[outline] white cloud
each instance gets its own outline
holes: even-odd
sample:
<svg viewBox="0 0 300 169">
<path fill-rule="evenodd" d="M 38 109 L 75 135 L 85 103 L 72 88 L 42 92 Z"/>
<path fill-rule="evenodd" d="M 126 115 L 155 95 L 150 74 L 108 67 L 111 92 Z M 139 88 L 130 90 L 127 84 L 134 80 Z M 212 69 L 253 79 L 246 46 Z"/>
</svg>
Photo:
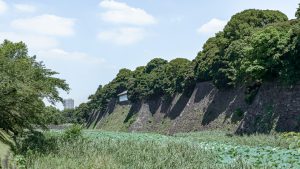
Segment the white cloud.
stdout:
<svg viewBox="0 0 300 169">
<path fill-rule="evenodd" d="M 20 12 L 33 13 L 36 11 L 36 7 L 31 5 L 25 4 L 14 4 L 14 8 L 18 11 Z"/>
<path fill-rule="evenodd" d="M 10 41 L 18 42 L 22 41 L 27 45 L 29 49 L 36 50 L 53 48 L 58 46 L 59 42 L 56 40 L 52 38 L 46 36 L 38 35 L 34 35 L 26 34 L 11 32 L 0 32 L 0 38 L 1 42 L 5 39 L 12 40 Z"/>
<path fill-rule="evenodd" d="M 223 30 L 223 29 L 227 23 L 227 21 L 220 20 L 215 18 L 212 19 L 208 22 L 204 24 L 196 31 L 200 34 L 209 35 L 213 35 L 218 32 Z"/>
<path fill-rule="evenodd" d="M 66 62 L 70 63 L 72 62 L 85 63 L 96 64 L 100 64 L 105 62 L 103 58 L 93 57 L 92 57 L 85 53 L 79 52 L 69 52 L 62 49 L 56 48 L 54 49 L 38 51 L 37 54 L 41 60 L 55 60 L 59 62 Z"/>
<path fill-rule="evenodd" d="M 101 32 L 98 34 L 98 38 L 103 41 L 107 41 L 118 45 L 128 45 L 136 43 L 140 41 L 145 37 L 145 33 L 143 29 L 139 28 L 128 27 L 126 28 L 122 28 L 106 31 Z"/>
<path fill-rule="evenodd" d="M 119 24 L 127 24 L 140 25 L 144 25 L 155 24 L 156 22 L 155 18 L 142 9 L 138 8 L 135 8 L 130 6 L 125 3 L 119 2 L 112 0 L 102 0 L 104 1 L 100 2 L 99 6 L 107 10 L 107 11 L 101 14 L 102 19 L 107 22 Z"/>
<path fill-rule="evenodd" d="M 0 0 L 0 14 L 2 14 L 6 12 L 8 8 L 7 4 L 2 0 Z"/>
<path fill-rule="evenodd" d="M 44 14 L 46 15 L 42 15 L 31 18 L 23 19 L 18 19 L 11 22 L 11 25 L 13 28 L 31 32 L 34 33 L 49 35 L 64 36 L 69 36 L 74 34 L 74 28 L 75 20 L 73 19 L 61 17 L 54 15 Z"/>
</svg>

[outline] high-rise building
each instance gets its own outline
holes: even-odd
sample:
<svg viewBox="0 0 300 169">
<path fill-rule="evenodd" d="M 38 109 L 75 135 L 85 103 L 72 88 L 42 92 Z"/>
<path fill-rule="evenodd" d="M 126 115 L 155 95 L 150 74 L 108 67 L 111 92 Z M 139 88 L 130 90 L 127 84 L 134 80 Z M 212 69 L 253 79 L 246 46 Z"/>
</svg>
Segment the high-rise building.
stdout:
<svg viewBox="0 0 300 169">
<path fill-rule="evenodd" d="M 63 105 L 65 110 L 68 109 L 74 109 L 74 100 L 69 98 L 70 99 L 64 99 L 63 101 Z"/>
</svg>

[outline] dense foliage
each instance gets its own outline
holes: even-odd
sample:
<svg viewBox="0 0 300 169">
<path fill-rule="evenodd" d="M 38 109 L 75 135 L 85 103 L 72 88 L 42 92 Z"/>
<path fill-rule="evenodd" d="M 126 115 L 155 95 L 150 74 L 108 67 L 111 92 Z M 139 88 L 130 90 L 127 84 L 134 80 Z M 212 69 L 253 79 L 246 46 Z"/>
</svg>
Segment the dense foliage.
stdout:
<svg viewBox="0 0 300 169">
<path fill-rule="evenodd" d="M 27 46 L 23 42 L 17 43 L 13 43 L 7 40 L 2 44 L 0 46 L 0 128 L 1 128 L 8 133 L 12 133 L 15 136 L 25 131 L 24 129 L 32 130 L 35 126 L 44 126 L 44 120 L 45 112 L 47 112 L 46 107 L 43 101 L 45 98 L 52 103 L 54 103 L 62 100 L 59 95 L 58 89 L 68 90 L 69 88 L 65 81 L 54 77 L 57 73 L 45 68 L 45 66 L 41 63 L 36 61 L 35 57 L 28 56 Z"/>
<path fill-rule="evenodd" d="M 276 41 L 272 39 L 262 41 L 264 37 L 257 35 L 260 34 L 265 35 L 265 29 L 274 23 L 286 22 L 288 19 L 284 14 L 278 11 L 264 10 L 252 10 L 246 10 L 233 16 L 227 24 L 222 32 L 217 33 L 215 37 L 210 38 L 205 44 L 202 51 L 198 55 L 195 60 L 195 77 L 197 81 L 212 80 L 217 87 L 220 88 L 232 87 L 239 82 L 243 82 L 247 79 L 254 77 L 251 82 L 255 82 L 255 80 L 261 80 L 262 76 L 258 69 L 267 69 L 256 65 L 257 57 L 267 58 L 261 50 L 262 49 L 268 50 L 269 45 L 279 46 L 285 44 L 276 44 Z M 256 43 L 262 40 L 261 43 L 264 43 L 264 46 L 260 46 Z M 268 38 L 276 38 L 271 35 L 267 35 Z M 274 52 L 269 54 L 273 56 Z M 258 47 L 262 47 L 259 50 Z M 272 48 L 271 50 L 275 52 Z"/>
<path fill-rule="evenodd" d="M 44 111 L 43 122 L 46 125 L 60 125 L 68 123 L 76 124 L 80 124 L 85 123 L 89 116 L 87 104 L 86 103 L 82 103 L 75 109 L 70 109 L 60 110 L 52 106 L 47 106 Z"/>
<path fill-rule="evenodd" d="M 108 84 L 103 87 L 100 85 L 95 94 L 89 97 L 90 101 L 86 105 L 86 112 L 96 109 L 103 111 L 105 110 L 109 100 L 116 96 L 120 93 L 126 90 L 128 91 L 129 99 L 134 102 L 140 100 L 145 99 L 145 100 L 157 97 L 165 96 L 167 98 L 173 96 L 177 92 L 182 92 L 186 89 L 190 88 L 194 84 L 193 75 L 193 71 L 192 62 L 187 59 L 181 58 L 174 59 L 169 62 L 165 60 L 159 58 L 155 58 L 149 62 L 146 66 L 142 66 L 137 68 L 133 71 L 126 69 L 121 69 L 117 75 L 115 79 Z"/>
<path fill-rule="evenodd" d="M 56 125 L 64 123 L 66 121 L 64 116 L 60 110 L 52 106 L 49 106 L 45 108 L 45 112 L 46 116 L 44 118 L 44 124 L 54 124 Z"/>
</svg>

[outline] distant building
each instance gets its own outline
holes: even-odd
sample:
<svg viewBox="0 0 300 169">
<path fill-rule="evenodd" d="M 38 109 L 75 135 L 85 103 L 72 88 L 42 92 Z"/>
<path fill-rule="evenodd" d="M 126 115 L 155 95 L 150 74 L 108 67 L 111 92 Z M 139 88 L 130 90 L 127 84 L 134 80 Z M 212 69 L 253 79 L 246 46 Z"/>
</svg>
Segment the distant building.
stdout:
<svg viewBox="0 0 300 169">
<path fill-rule="evenodd" d="M 63 105 L 65 110 L 68 109 L 74 109 L 74 100 L 72 99 L 64 99 L 63 101 Z"/>
<path fill-rule="evenodd" d="M 123 92 L 119 94 L 118 93 L 119 102 L 123 102 L 128 101 L 127 91 L 125 91 Z"/>
</svg>

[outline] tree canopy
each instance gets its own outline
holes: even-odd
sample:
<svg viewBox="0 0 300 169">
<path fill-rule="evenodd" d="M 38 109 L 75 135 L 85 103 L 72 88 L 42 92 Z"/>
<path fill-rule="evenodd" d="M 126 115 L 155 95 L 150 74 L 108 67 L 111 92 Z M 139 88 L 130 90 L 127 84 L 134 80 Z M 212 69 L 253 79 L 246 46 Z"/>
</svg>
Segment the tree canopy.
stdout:
<svg viewBox="0 0 300 169">
<path fill-rule="evenodd" d="M 281 72 L 279 72 L 281 61 L 279 56 L 283 55 L 283 53 L 288 45 L 289 37 L 287 33 L 293 29 L 286 15 L 278 11 L 266 10 L 257 10 L 251 9 L 240 12 L 234 15 L 224 28 L 224 31 L 217 33 L 215 37 L 210 38 L 205 44 L 202 51 L 198 55 L 195 60 L 195 72 L 196 80 L 199 81 L 212 80 L 216 87 L 221 88 L 225 88 L 230 87 L 247 82 L 251 83 L 253 82 L 265 80 L 269 77 L 278 77 Z M 285 25 L 284 29 L 282 25 Z"/>
<path fill-rule="evenodd" d="M 269 10 L 264 10 L 248 9 L 250 10 L 245 10 L 241 12 L 234 15 L 227 24 L 224 29 L 224 37 L 231 40 L 237 40 L 242 38 L 246 36 L 251 36 L 252 32 L 256 30 L 256 28 L 261 28 L 271 23 L 281 22 L 286 21 L 289 19 L 286 15 L 279 11 Z"/>
<path fill-rule="evenodd" d="M 41 62 L 37 62 L 35 56 L 32 57 L 28 55 L 28 51 L 26 46 L 23 42 L 15 43 L 5 40 L 0 46 L 0 128 L 9 133 L 17 134 L 22 132 L 26 129 L 32 130 L 34 126 L 40 125 L 44 127 L 43 118 L 46 108 L 43 100 L 46 99 L 52 103 L 53 103 L 63 100 L 59 95 L 58 89 L 69 90 L 69 88 L 65 81 L 54 77 L 57 73 L 45 67 Z"/>
</svg>

